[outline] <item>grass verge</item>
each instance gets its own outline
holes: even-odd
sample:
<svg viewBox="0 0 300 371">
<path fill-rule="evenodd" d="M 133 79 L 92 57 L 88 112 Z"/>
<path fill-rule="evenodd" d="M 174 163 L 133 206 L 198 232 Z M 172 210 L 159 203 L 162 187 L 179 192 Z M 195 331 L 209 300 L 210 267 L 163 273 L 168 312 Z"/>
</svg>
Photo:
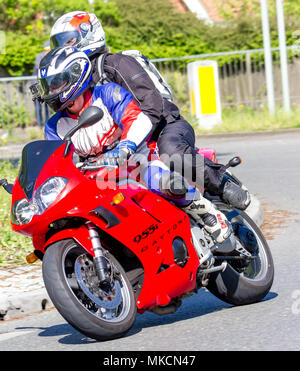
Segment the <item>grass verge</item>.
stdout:
<svg viewBox="0 0 300 371">
<path fill-rule="evenodd" d="M 44 130 L 41 128 L 37 126 L 33 127 L 19 128 L 4 129 L 0 129 L 0 147 L 5 146 L 9 144 L 20 144 L 25 143 L 36 140 L 44 139 Z"/>
<path fill-rule="evenodd" d="M 255 110 L 251 108 L 246 108 L 242 106 L 236 109 L 224 109 L 222 113 L 222 123 L 208 130 L 198 126 L 196 117 L 186 117 L 193 126 L 197 134 L 240 132 L 264 131 L 269 130 L 276 130 L 294 128 L 300 128 L 300 107 L 294 107 L 289 115 L 282 109 L 277 110 L 274 116 L 271 116 L 267 110 Z"/>
<path fill-rule="evenodd" d="M 21 235 L 13 231 L 11 227 L 10 220 L 11 199 L 11 195 L 9 194 L 1 187 L 0 192 L 0 263 L 0 267 L 11 267 L 17 265 L 23 265 L 27 264 L 25 258 L 29 253 L 33 251 L 32 243 L 30 238 Z M 0 178 L 6 178 L 11 183 L 13 183 L 17 175 L 18 171 L 9 161 L 0 161 Z"/>
</svg>

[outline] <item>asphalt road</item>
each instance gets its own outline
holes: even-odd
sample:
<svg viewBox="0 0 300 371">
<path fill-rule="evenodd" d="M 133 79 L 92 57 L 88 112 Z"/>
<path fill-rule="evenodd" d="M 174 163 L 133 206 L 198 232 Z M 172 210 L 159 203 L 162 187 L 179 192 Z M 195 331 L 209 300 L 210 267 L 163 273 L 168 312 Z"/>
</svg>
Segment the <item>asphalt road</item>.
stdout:
<svg viewBox="0 0 300 371">
<path fill-rule="evenodd" d="M 84 337 L 65 322 L 63 318 L 54 310 L 16 320 L 0 322 L 0 350 L 52 350 L 151 351 L 256 350 L 300 350 L 300 254 L 299 243 L 300 217 L 300 199 L 298 195 L 300 188 L 300 131 L 288 134 L 239 137 L 206 137 L 197 141 L 199 146 L 213 146 L 217 150 L 219 161 L 225 164 L 232 156 L 239 155 L 243 158 L 243 163 L 233 171 L 264 204 L 268 224 L 265 230 L 274 259 L 275 269 L 275 280 L 270 292 L 262 302 L 248 306 L 236 307 L 224 303 L 202 288 L 198 294 L 184 300 L 183 304 L 175 314 L 162 317 L 151 313 L 139 314 L 133 327 L 125 338 L 104 342 L 98 342 Z"/>
</svg>

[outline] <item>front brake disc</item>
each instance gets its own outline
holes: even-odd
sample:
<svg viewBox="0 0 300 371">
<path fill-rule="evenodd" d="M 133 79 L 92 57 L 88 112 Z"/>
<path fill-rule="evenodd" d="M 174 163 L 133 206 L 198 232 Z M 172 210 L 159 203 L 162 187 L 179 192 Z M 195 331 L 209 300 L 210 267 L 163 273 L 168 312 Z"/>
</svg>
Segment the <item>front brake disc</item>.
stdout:
<svg viewBox="0 0 300 371">
<path fill-rule="evenodd" d="M 118 281 L 114 280 L 114 287 L 110 291 L 111 296 L 103 293 L 101 298 L 101 294 L 102 290 L 101 291 L 99 287 L 99 297 L 95 296 L 88 287 L 88 285 L 85 273 L 88 269 L 92 263 L 84 258 L 86 256 L 82 255 L 76 259 L 74 268 L 77 281 L 80 287 L 87 297 L 95 303 L 97 307 L 101 308 L 109 309 L 113 309 L 119 306 L 122 300 L 121 289 L 120 285 Z M 89 271 L 87 275 L 92 275 Z M 95 271 L 93 274 L 96 277 Z"/>
</svg>

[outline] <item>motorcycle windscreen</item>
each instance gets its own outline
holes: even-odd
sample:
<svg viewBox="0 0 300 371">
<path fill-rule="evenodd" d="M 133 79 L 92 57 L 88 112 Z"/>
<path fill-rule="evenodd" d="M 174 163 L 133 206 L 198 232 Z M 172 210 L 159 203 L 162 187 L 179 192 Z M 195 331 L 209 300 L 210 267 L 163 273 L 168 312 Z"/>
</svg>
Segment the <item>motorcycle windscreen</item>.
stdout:
<svg viewBox="0 0 300 371">
<path fill-rule="evenodd" d="M 37 179 L 42 169 L 49 158 L 64 142 L 60 140 L 51 141 L 45 140 L 40 140 L 29 143 L 23 148 L 22 155 L 20 171 L 18 176 L 20 184 L 28 200 L 32 198 L 34 187 Z"/>
</svg>

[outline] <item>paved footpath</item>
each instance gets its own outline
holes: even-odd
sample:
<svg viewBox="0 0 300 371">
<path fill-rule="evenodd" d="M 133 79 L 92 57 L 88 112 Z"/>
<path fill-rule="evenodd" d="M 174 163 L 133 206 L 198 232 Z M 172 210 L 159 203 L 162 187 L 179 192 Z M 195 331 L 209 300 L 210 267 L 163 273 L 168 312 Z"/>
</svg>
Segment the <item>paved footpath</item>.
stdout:
<svg viewBox="0 0 300 371">
<path fill-rule="evenodd" d="M 21 315 L 35 313 L 53 306 L 45 288 L 42 276 L 41 264 L 40 262 L 32 265 L 17 266 L 16 268 L 8 269 L 0 269 L 0 320 L 15 318 Z"/>
</svg>

